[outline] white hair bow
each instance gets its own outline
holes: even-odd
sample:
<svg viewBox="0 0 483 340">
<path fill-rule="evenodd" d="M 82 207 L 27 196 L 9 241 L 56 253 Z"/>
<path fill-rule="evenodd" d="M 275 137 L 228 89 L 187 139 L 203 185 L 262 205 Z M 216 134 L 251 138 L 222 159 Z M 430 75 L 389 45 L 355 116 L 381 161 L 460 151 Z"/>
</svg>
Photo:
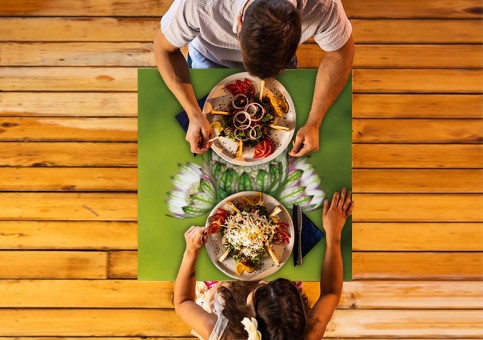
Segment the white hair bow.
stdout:
<svg viewBox="0 0 483 340">
<path fill-rule="evenodd" d="M 249 319 L 250 318 L 245 317 L 241 322 L 244 326 L 244 327 L 248 334 L 248 339 L 246 340 L 260 340 L 263 338 L 259 330 L 258 332 L 258 324 L 257 320 L 253 317 Z"/>
</svg>

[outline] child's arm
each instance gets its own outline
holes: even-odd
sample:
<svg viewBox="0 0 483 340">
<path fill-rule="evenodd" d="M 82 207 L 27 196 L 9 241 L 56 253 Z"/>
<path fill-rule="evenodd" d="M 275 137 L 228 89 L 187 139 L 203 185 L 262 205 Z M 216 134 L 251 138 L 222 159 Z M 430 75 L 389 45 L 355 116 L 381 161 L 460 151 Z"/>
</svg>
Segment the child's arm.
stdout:
<svg viewBox="0 0 483 340">
<path fill-rule="evenodd" d="M 321 339 L 325 331 L 326 327 L 332 316 L 334 311 L 339 303 L 343 284 L 343 269 L 341 251 L 341 232 L 347 218 L 351 214 L 353 207 L 350 194 L 346 195 L 346 190 L 343 188 L 340 200 L 338 191 L 334 195 L 330 207 L 327 199 L 324 203 L 322 218 L 324 227 L 326 234 L 327 247 L 324 262 L 321 270 L 320 295 L 310 312 L 308 321 L 309 331 L 306 335 L 306 339 Z"/>
<path fill-rule="evenodd" d="M 195 303 L 195 287 L 196 283 L 195 272 L 196 263 L 199 250 L 204 243 L 203 236 L 208 229 L 194 226 L 185 233 L 186 244 L 186 248 L 178 274 L 176 281 L 174 293 L 174 304 L 176 312 L 187 325 L 188 325 L 204 338 L 208 339 L 217 320 L 217 316 L 206 311 L 201 307 Z"/>
</svg>

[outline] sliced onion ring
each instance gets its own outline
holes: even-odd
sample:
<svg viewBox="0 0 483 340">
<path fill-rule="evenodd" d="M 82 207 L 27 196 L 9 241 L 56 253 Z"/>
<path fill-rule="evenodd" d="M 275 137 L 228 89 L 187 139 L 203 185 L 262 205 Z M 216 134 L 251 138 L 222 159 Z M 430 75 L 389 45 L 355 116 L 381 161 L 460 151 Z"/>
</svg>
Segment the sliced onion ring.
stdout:
<svg viewBox="0 0 483 340">
<path fill-rule="evenodd" d="M 246 140 L 250 139 L 250 135 L 248 133 L 247 136 L 245 138 L 241 138 L 237 135 L 237 131 L 238 132 L 241 130 L 245 131 L 247 129 L 243 129 L 237 128 L 234 131 L 234 136 L 237 140 L 244 141 L 248 141 Z"/>
<path fill-rule="evenodd" d="M 250 113 L 248 113 L 244 111 L 238 111 L 233 118 L 233 125 L 237 128 L 241 129 L 245 129 L 249 127 L 251 123 L 252 120 L 249 114 Z"/>
<path fill-rule="evenodd" d="M 233 98 L 232 103 L 233 107 L 236 109 L 242 109 L 246 107 L 246 104 L 242 106 L 237 106 L 236 104 L 236 100 L 239 98 L 243 98 L 245 101 L 245 103 L 248 103 L 248 97 L 246 95 L 242 94 L 238 94 Z"/>
<path fill-rule="evenodd" d="M 260 125 L 256 125 L 251 128 L 249 134 L 251 140 L 255 140 L 261 137 L 262 133 L 261 127 Z M 257 131 L 258 129 L 258 133 Z"/>
<path fill-rule="evenodd" d="M 251 103 L 245 106 L 244 110 L 249 114 L 252 120 L 253 121 L 257 121 L 261 120 L 264 116 L 266 111 L 265 110 L 265 109 L 261 104 L 254 102 Z M 257 118 L 256 115 L 259 110 L 260 109 L 261 109 L 261 113 L 260 117 Z"/>
</svg>

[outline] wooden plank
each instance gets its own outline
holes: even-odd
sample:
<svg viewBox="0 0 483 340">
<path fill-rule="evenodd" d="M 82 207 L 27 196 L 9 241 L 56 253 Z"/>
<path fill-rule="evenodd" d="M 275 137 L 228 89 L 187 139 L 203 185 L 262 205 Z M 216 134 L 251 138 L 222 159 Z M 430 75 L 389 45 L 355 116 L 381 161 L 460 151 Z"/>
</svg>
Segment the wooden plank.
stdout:
<svg viewBox="0 0 483 340">
<path fill-rule="evenodd" d="M 403 45 L 357 44 L 353 67 L 357 69 L 362 68 L 402 68 L 425 69 L 460 68 L 482 68 L 482 57 L 483 48 L 479 45 Z M 297 53 L 300 68 L 314 68 L 318 67 L 324 55 L 324 51 L 316 44 L 304 44 L 299 46 Z"/>
<path fill-rule="evenodd" d="M 123 192 L 130 191 L 137 192 L 137 169 L 133 168 L 26 168 L 0 167 L 0 191 L 60 191 L 64 192 L 79 191 L 87 191 L 91 192 L 96 191 L 119 191 Z"/>
<path fill-rule="evenodd" d="M 124 18 L 116 17 L 110 18 L 76 17 L 72 18 L 64 17 L 41 18 L 17 17 L 8 18 L 4 17 L 0 19 L 0 41 L 11 42 L 25 41 L 30 42 L 40 41 L 49 42 L 61 41 L 72 42 L 88 41 L 95 42 L 152 42 L 156 33 L 160 26 L 159 18 L 140 18 L 136 17 Z M 355 39 L 358 44 L 365 44 L 369 43 L 378 44 L 394 43 L 415 44 L 437 44 L 444 43 L 473 44 L 482 42 L 480 19 L 449 20 L 393 19 L 368 20 L 364 19 L 351 19 Z M 389 8 L 386 3 L 383 7 Z"/>
<path fill-rule="evenodd" d="M 481 104 L 483 101 L 483 96 L 478 94 L 472 95 L 446 94 L 447 95 L 421 94 L 353 94 L 353 117 L 356 118 L 458 118 L 481 118 L 482 112 Z"/>
<path fill-rule="evenodd" d="M 480 253 L 456 252 L 445 253 L 423 252 L 353 252 L 352 257 L 353 265 L 353 279 L 357 280 L 362 279 L 386 279 L 437 280 L 472 280 L 480 278 L 483 261 Z M 111 251 L 109 254 L 109 268 L 108 277 L 111 279 L 133 279 L 137 278 L 137 252 L 133 251 Z"/>
<path fill-rule="evenodd" d="M 0 91 L 133 91 L 137 91 L 137 69 L 133 68 L 108 68 L 62 67 L 37 68 L 25 67 L 0 67 Z"/>
<path fill-rule="evenodd" d="M 156 66 L 152 49 L 152 43 L 99 42 L 29 43 L 9 43 L 0 43 L 1 58 L 0 66 L 119 66 L 152 67 Z M 481 56 L 483 52 L 482 47 L 478 45 L 357 45 L 354 63 L 354 68 L 482 68 Z M 313 41 L 300 46 L 297 52 L 300 68 L 314 68 L 318 66 L 325 53 Z M 415 54 L 419 58 L 414 58 Z"/>
<path fill-rule="evenodd" d="M 51 0 L 47 3 L 40 0 L 33 0 L 21 2 L 13 0 L 3 0 L 0 16 L 129 16 L 163 16 L 171 4 L 172 0 L 157 1 L 153 0 L 136 1 L 132 0 L 117 2 L 113 0 L 90 0 L 79 3 L 74 1 Z M 409 0 L 401 3 L 397 2 L 388 3 L 382 0 L 373 0 L 361 2 L 356 0 L 344 0 L 343 3 L 348 17 L 366 18 L 481 18 L 481 3 L 476 0 L 460 0 L 456 2 L 449 2 L 442 0 L 423 1 Z"/>
<path fill-rule="evenodd" d="M 356 222 L 483 222 L 483 196 L 480 194 L 367 194 L 354 194 L 355 208 L 353 214 L 353 221 Z"/>
<path fill-rule="evenodd" d="M 173 308 L 172 296 L 175 282 L 145 282 L 133 280 L 1 280 L 0 289 L 4 293 L 0 304 L 1 308 Z M 437 282 L 421 281 L 360 281 L 358 282 L 345 282 L 339 309 L 479 309 L 483 300 L 482 294 L 483 290 L 481 283 L 468 281 L 464 282 L 446 281 Z M 303 282 L 303 290 L 311 302 L 315 301 L 319 293 L 319 282 Z M 56 291 L 56 298 L 52 300 L 52 291 Z M 458 290 L 458 294 L 453 293 Z"/>
<path fill-rule="evenodd" d="M 370 279 L 392 279 L 405 280 L 409 279 L 418 280 L 480 280 L 483 261 L 480 252 L 450 252 L 446 253 L 406 252 L 353 252 L 353 279 L 357 280 Z"/>
<path fill-rule="evenodd" d="M 12 220 L 30 221 L 34 220 L 85 221 L 137 221 L 137 195 L 133 193 L 64 193 L 0 193 L 0 200 L 2 203 L 2 209 L 0 209 L 0 219 L 5 221 Z"/>
<path fill-rule="evenodd" d="M 0 251 L 0 278 L 5 279 L 26 279 L 37 278 L 60 279 L 71 279 L 75 278 L 92 279 L 101 279 L 106 278 L 106 271 L 107 257 L 105 252 L 54 251 Z"/>
<path fill-rule="evenodd" d="M 0 243 L 3 249 L 20 249 L 24 250 L 33 249 L 67 250 L 78 249 L 96 250 L 107 249 L 137 249 L 137 222 L 75 222 L 53 221 L 0 221 Z"/>
<path fill-rule="evenodd" d="M 353 119 L 352 130 L 352 138 L 354 143 L 451 143 L 455 144 L 460 143 L 481 143 L 483 140 L 483 120 L 479 119 L 419 119 L 415 120 L 401 119 L 396 120 L 382 119 Z"/>
<path fill-rule="evenodd" d="M 355 40 L 359 43 L 371 43 L 375 44 L 396 43 L 406 43 L 410 44 L 417 43 L 433 44 L 446 43 L 481 43 L 483 39 L 482 35 L 478 33 L 481 29 L 481 20 L 420 20 L 416 19 L 402 20 L 388 20 L 386 19 L 374 20 L 355 19 L 351 21 Z"/>
<path fill-rule="evenodd" d="M 353 169 L 352 175 L 353 183 L 352 190 L 356 193 L 460 193 L 483 193 L 483 171 L 475 169 L 473 170 L 442 170 L 404 169 Z"/>
<path fill-rule="evenodd" d="M 354 251 L 481 251 L 483 243 L 483 224 L 479 223 L 412 223 L 352 223 L 352 243 Z"/>
<path fill-rule="evenodd" d="M 160 18 L 91 18 L 87 17 L 73 18 L 62 17 L 42 18 L 0 18 L 0 41 L 73 41 L 77 42 L 82 41 L 107 41 L 130 42 L 152 42 L 156 34 L 160 27 Z M 76 3 L 75 7 L 80 5 Z"/>
<path fill-rule="evenodd" d="M 123 66 L 152 67 L 156 66 L 153 52 L 152 43 L 142 43 L 134 42 L 126 43 L 122 42 L 118 43 L 100 43 L 96 42 L 72 43 L 36 43 L 0 43 L 0 49 L 1 53 L 0 66 Z"/>
<path fill-rule="evenodd" d="M 106 68 L 86 67 L 57 67 L 41 68 L 19 67 L 2 67 L 0 71 L 0 90 L 5 91 L 131 91 L 137 91 L 137 69 L 117 67 Z M 450 70 L 442 69 L 428 70 L 406 69 L 354 69 L 353 74 L 353 92 L 358 93 L 393 93 L 397 92 L 418 93 L 481 93 L 481 85 L 482 70 Z"/>
<path fill-rule="evenodd" d="M 2 142 L 0 145 L 0 153 L 4 158 L 0 159 L 0 166 L 32 166 L 37 167 L 60 166 L 95 166 L 133 167 L 137 167 L 137 145 L 134 143 L 69 143 L 57 142 L 59 143 L 37 142 L 28 143 L 16 142 Z"/>
<path fill-rule="evenodd" d="M 145 0 L 141 1 L 127 0 L 120 2 L 113 0 L 85 0 L 80 3 L 76 1 L 68 0 L 50 0 L 47 2 L 39 0 L 32 0 L 20 2 L 13 0 L 3 0 L 0 12 L 0 16 L 97 16 L 163 16 L 173 1 L 171 0 Z"/>
<path fill-rule="evenodd" d="M 353 0 L 343 0 L 344 7 L 346 11 L 351 17 L 362 18 L 481 18 L 481 2 L 474 0 L 444 1 L 446 0 L 427 0 L 423 1 L 413 0 L 387 2 L 382 0 L 367 0 L 363 1 Z"/>
<path fill-rule="evenodd" d="M 124 93 L 108 92 L 104 93 L 88 92 L 58 92 L 54 93 L 48 92 L 0 92 L 0 116 L 30 116 L 34 117 L 39 116 L 98 116 L 107 117 L 111 116 L 126 117 L 137 117 L 137 93 Z"/>
<path fill-rule="evenodd" d="M 483 89 L 481 85 L 483 74 L 481 70 L 444 70 L 440 69 L 434 70 L 400 69 L 355 69 L 353 72 L 353 92 L 356 93 L 482 93 Z"/>
<path fill-rule="evenodd" d="M 4 322 L 4 326 L 1 331 L 1 336 L 150 336 L 190 336 L 190 330 L 172 310 L 129 309 L 113 310 L 88 310 L 70 309 L 66 310 L 36 309 L 19 310 L 11 309 L 2 309 L 0 313 L 0 317 Z M 424 338 L 445 337 L 456 337 L 460 338 L 479 337 L 480 331 L 481 311 L 434 311 L 430 313 L 426 311 L 346 310 L 337 310 L 327 328 L 326 337 L 331 338 L 387 337 L 396 335 L 401 338 L 409 337 Z M 447 323 L 450 314 L 452 323 Z"/>
<path fill-rule="evenodd" d="M 136 251 L 110 251 L 109 254 L 109 259 L 108 278 L 111 279 L 127 279 L 125 278 L 135 279 L 137 278 L 138 264 Z"/>
<path fill-rule="evenodd" d="M 6 117 L 0 117 L 0 141 L 61 141 L 66 142 L 79 141 L 102 142 L 106 141 L 113 142 L 137 142 L 137 118 L 59 118 L 55 117 L 51 118 L 44 118 L 24 117 L 20 118 Z"/>
<path fill-rule="evenodd" d="M 465 145 L 411 144 L 353 144 L 353 168 L 454 168 L 466 168 L 477 169 L 482 167 L 482 146 L 469 144 Z"/>
</svg>

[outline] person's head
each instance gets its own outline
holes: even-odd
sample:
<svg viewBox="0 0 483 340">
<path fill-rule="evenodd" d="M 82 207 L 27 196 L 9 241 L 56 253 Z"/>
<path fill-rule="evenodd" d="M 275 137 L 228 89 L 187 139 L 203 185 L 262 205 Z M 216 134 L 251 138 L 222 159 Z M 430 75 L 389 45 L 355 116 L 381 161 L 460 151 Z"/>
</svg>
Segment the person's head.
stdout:
<svg viewBox="0 0 483 340">
<path fill-rule="evenodd" d="M 295 53 L 301 38 L 301 22 L 300 15 L 297 9 L 294 5 L 294 1 L 285 0 L 255 0 L 244 10 L 241 26 L 239 33 L 239 37 L 244 65 L 249 73 L 262 79 L 271 78 L 275 77 L 289 65 Z"/>
<path fill-rule="evenodd" d="M 302 339 L 307 323 L 307 318 L 308 306 L 306 298 L 300 294 L 297 288 L 291 281 L 284 279 L 278 279 L 271 282 L 258 286 L 253 292 L 252 297 L 248 296 L 247 301 L 249 305 L 251 304 L 258 323 L 258 329 L 262 335 L 262 339 Z"/>
</svg>

